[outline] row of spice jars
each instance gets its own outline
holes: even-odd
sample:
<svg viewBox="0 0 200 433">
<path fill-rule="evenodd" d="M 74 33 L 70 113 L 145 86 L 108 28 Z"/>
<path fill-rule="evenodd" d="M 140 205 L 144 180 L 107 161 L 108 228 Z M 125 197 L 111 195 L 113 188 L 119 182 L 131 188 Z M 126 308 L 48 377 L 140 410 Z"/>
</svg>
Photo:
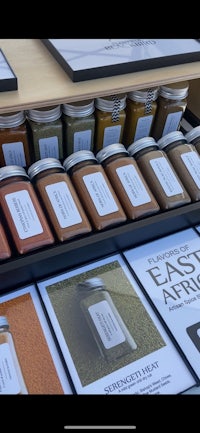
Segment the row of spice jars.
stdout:
<svg viewBox="0 0 200 433">
<path fill-rule="evenodd" d="M 96 230 L 101 230 L 126 221 L 128 219 L 132 220 L 150 215 L 162 210 L 169 209 L 200 200 L 200 156 L 193 145 L 188 144 L 183 134 L 179 130 L 166 135 L 157 142 L 151 137 L 142 138 L 133 143 L 126 149 L 123 144 L 118 143 L 110 145 L 99 151 L 95 157 L 93 151 L 77 151 L 65 159 L 62 165 L 59 160 L 52 158 L 45 158 L 36 162 L 30 166 L 27 174 L 24 168 L 17 166 L 8 166 L 0 169 L 0 193 L 2 210 L 15 245 L 18 252 L 22 254 L 45 245 L 54 243 L 54 237 L 50 232 L 51 228 L 57 240 L 62 241 Z M 2 250 L 0 258 L 7 258 L 10 254 L 9 248 L 6 252 L 5 234 L 2 229 Z M 48 222 L 44 220 L 46 213 Z M 45 215 L 41 209 L 45 208 Z"/>
<path fill-rule="evenodd" d="M 92 150 L 95 154 L 102 148 L 114 143 L 123 143 L 126 147 L 138 139 L 150 135 L 156 140 L 170 131 L 178 129 L 187 104 L 188 82 L 182 82 L 158 87 L 133 91 L 127 94 L 113 95 L 105 97 L 99 97 L 93 100 L 83 101 L 59 105 L 0 115 L 0 166 L 16 164 L 28 168 L 32 162 L 48 157 L 54 157 L 62 160 L 67 156 L 79 150 Z"/>
</svg>

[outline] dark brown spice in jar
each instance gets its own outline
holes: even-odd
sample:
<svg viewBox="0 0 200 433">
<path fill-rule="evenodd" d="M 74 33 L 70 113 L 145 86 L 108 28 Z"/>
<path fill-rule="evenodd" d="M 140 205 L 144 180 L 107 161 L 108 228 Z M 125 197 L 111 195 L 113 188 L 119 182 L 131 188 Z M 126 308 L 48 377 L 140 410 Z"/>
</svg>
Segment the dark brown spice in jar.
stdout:
<svg viewBox="0 0 200 433">
<path fill-rule="evenodd" d="M 0 260 L 3 260 L 8 258 L 11 257 L 11 251 L 7 237 L 7 236 L 1 221 L 0 222 Z"/>
<path fill-rule="evenodd" d="M 173 166 L 175 170 L 193 201 L 200 201 L 200 157 L 197 151 L 193 145 L 187 143 L 186 139 L 181 131 L 174 131 L 162 137 L 157 143 L 160 149 L 165 151 Z"/>
<path fill-rule="evenodd" d="M 91 232 L 92 228 L 77 195 L 76 191 L 67 173 L 59 160 L 54 158 L 45 158 L 36 162 L 29 167 L 28 173 L 46 211 L 46 213 L 51 223 L 53 229 L 59 241 L 64 241 L 79 235 Z"/>
<path fill-rule="evenodd" d="M 123 144 L 117 143 L 116 144 L 112 144 L 99 151 L 96 155 L 97 160 L 101 163 L 125 211 L 128 218 L 133 219 L 152 214 L 158 212 L 160 208 L 157 202 L 149 188 L 135 160 L 131 157 Z"/>
<path fill-rule="evenodd" d="M 54 238 L 50 229 L 36 193 L 28 175 L 23 167 L 13 165 L 0 168 L 0 202 L 3 213 L 18 253 L 23 254 L 42 247 L 46 245 L 50 245 L 54 243 Z"/>
<path fill-rule="evenodd" d="M 164 151 L 160 150 L 158 145 L 152 137 L 145 137 L 138 140 L 128 147 L 128 150 L 131 156 L 134 156 L 139 167 L 150 188 L 159 204 L 162 210 L 166 210 L 181 206 L 190 203 L 191 199 L 174 169 L 173 166 Z"/>
<path fill-rule="evenodd" d="M 82 150 L 84 151 L 78 151 L 66 158 L 63 165 L 70 176 L 86 212 L 93 226 L 96 230 L 100 230 L 125 222 L 127 218 L 123 209 L 106 174 L 102 166 L 97 161 L 92 151 Z"/>
<path fill-rule="evenodd" d="M 188 143 L 190 143 L 194 145 L 198 153 L 200 154 L 200 125 L 193 128 L 187 133 L 186 132 L 185 137 Z"/>
</svg>

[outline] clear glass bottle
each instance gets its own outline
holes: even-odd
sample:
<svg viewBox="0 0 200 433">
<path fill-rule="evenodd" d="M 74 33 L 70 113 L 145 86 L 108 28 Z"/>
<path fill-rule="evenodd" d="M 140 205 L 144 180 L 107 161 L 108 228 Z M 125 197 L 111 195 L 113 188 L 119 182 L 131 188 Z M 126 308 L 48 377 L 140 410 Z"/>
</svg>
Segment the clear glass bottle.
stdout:
<svg viewBox="0 0 200 433">
<path fill-rule="evenodd" d="M 88 324 L 101 355 L 107 360 L 111 362 L 128 354 L 137 349 L 137 346 L 125 323 L 115 305 L 110 294 L 101 278 L 92 278 L 77 284 L 77 295 L 79 299 L 81 309 Z"/>
<path fill-rule="evenodd" d="M 54 158 L 45 158 L 38 161 L 31 165 L 28 170 L 28 174 L 36 190 L 41 202 L 42 203 L 50 222 L 58 240 L 62 242 L 82 234 L 89 233 L 92 229 L 88 219 L 78 197 L 74 187 L 69 177 L 60 161 Z"/>
<path fill-rule="evenodd" d="M 125 211 L 128 218 L 133 219 L 152 214 L 158 212 L 160 208 L 157 202 L 149 188 L 135 160 L 131 157 L 123 144 L 117 143 L 108 146 L 99 151 L 96 155 L 98 162 L 101 163 Z"/>
<path fill-rule="evenodd" d="M 34 109 L 27 110 L 27 115 L 29 135 L 34 151 L 34 161 L 48 157 L 52 157 L 63 160 L 63 126 L 61 118 L 62 113 L 61 110 L 61 105 L 51 106 L 42 108 Z"/>
<path fill-rule="evenodd" d="M 199 155 L 200 153 L 200 125 L 191 129 L 190 131 L 185 134 L 185 137 L 188 143 L 190 143 L 194 145 Z"/>
<path fill-rule="evenodd" d="M 143 175 L 162 210 L 167 210 L 187 204 L 191 202 L 191 199 L 178 176 L 173 166 L 164 151 L 160 149 L 153 137 L 144 137 L 130 145 L 127 150 L 135 159 Z"/>
<path fill-rule="evenodd" d="M 62 104 L 63 135 L 66 154 L 65 156 L 68 156 L 73 153 L 80 150 L 89 150 L 93 151 L 94 141 L 95 126 L 94 105 L 94 100 L 88 100 L 80 101 L 69 104 Z"/>
<path fill-rule="evenodd" d="M 125 222 L 127 218 L 123 209 L 107 176 L 102 166 L 97 161 L 92 151 L 83 150 L 73 153 L 64 160 L 63 165 L 70 177 L 74 185 L 80 199 L 94 229 L 99 230 Z"/>
<path fill-rule="evenodd" d="M 180 82 L 168 84 L 160 86 L 159 90 L 159 94 L 157 100 L 157 109 L 152 128 L 151 132 L 151 136 L 157 141 L 163 136 L 167 134 L 172 131 L 179 130 L 181 120 L 187 106 L 187 99 L 189 84 L 186 80 L 185 82 Z"/>
<path fill-rule="evenodd" d="M 151 135 L 151 131 L 153 122 L 157 108 L 158 87 L 154 88 L 149 88 L 138 90 L 132 91 L 127 94 L 126 105 L 126 117 L 122 142 L 126 148 L 127 147 L 137 140 L 144 137 Z"/>
<path fill-rule="evenodd" d="M 16 349 L 8 321 L 6 316 L 0 316 L 0 373 L 0 395 L 3 394 L 15 395 L 20 394 L 28 394 L 27 387 L 23 376 L 22 371 L 17 354 Z"/>
<path fill-rule="evenodd" d="M 126 104 L 126 94 L 121 94 L 117 95 L 113 95 L 105 97 L 99 97 L 95 99 L 95 116 L 96 120 L 95 129 L 95 138 L 94 153 L 96 153 L 101 149 L 111 144 L 119 142 L 121 143 L 123 134 L 126 116 L 125 110 Z"/>
<path fill-rule="evenodd" d="M 54 243 L 54 238 L 50 229 L 38 198 L 28 175 L 23 167 L 12 165 L 0 168 L 0 204 L 5 220 L 18 253 L 23 254 L 44 246 L 49 245 Z"/>
<path fill-rule="evenodd" d="M 160 138 L 157 143 L 160 149 L 165 151 L 175 170 L 193 201 L 200 201 L 200 157 L 194 145 L 188 143 L 185 137 L 181 131 L 173 131 Z"/>
<path fill-rule="evenodd" d="M 13 113 L 1 114 L 0 117 L 0 166 L 9 165 L 19 165 L 25 168 L 29 166 L 31 163 L 33 155 L 30 149 L 27 127 L 26 117 L 24 111 L 18 111 L 20 112 Z"/>
</svg>

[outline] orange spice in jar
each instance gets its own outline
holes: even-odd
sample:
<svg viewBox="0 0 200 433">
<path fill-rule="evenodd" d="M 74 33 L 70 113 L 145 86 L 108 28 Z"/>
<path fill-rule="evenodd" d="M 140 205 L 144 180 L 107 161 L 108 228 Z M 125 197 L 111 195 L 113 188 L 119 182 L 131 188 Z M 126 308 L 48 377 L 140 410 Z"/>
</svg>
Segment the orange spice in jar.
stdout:
<svg viewBox="0 0 200 433">
<path fill-rule="evenodd" d="M 47 245 L 50 245 L 54 243 L 54 238 L 50 229 L 36 193 L 28 175 L 23 167 L 12 165 L 0 168 L 0 203 L 3 214 L 8 226 L 12 239 L 19 254 L 24 254 Z"/>
<path fill-rule="evenodd" d="M 3 260 L 11 257 L 11 251 L 8 240 L 7 235 L 5 231 L 4 227 L 1 221 L 0 222 L 0 260 Z"/>
<path fill-rule="evenodd" d="M 97 161 L 92 151 L 80 150 L 67 157 L 62 164 L 69 175 L 94 229 L 100 230 L 125 222 L 127 218 L 123 209 L 109 180 L 102 166 Z"/>
<path fill-rule="evenodd" d="M 126 104 L 126 94 L 122 94 L 118 95 L 113 95 L 105 97 L 99 97 L 95 99 L 95 117 L 96 121 L 95 126 L 94 151 L 96 154 L 100 149 L 117 142 L 122 142 L 122 138 L 123 134 L 126 116 L 125 110 Z"/>
<path fill-rule="evenodd" d="M 28 173 L 46 211 L 46 214 L 56 235 L 58 240 L 62 242 L 71 238 L 91 232 L 92 228 L 77 195 L 76 191 L 67 173 L 59 160 L 54 158 L 45 158 L 36 162 L 29 167 Z"/>
<path fill-rule="evenodd" d="M 131 157 L 123 144 L 117 143 L 116 144 L 112 144 L 101 150 L 95 155 L 99 163 L 101 163 L 118 197 L 126 214 L 129 219 L 134 219 L 153 214 L 159 211 L 161 209 L 149 188 L 135 160 Z"/>
<path fill-rule="evenodd" d="M 167 210 L 187 204 L 191 203 L 191 199 L 178 176 L 173 166 L 164 151 L 160 149 L 153 137 L 144 137 L 130 145 L 127 149 L 130 155 L 134 157 L 143 175 L 162 210 Z"/>
</svg>

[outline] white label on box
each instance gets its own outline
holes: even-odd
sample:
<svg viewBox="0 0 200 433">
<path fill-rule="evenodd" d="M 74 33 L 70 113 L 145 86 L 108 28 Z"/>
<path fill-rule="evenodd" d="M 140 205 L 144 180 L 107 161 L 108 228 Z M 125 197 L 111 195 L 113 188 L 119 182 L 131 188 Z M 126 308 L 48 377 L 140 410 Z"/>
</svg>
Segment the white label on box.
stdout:
<svg viewBox="0 0 200 433">
<path fill-rule="evenodd" d="M 141 138 L 149 136 L 150 131 L 152 123 L 153 117 L 153 115 L 147 115 L 149 116 L 145 116 L 141 117 L 138 119 L 135 133 L 134 140 L 135 141 Z"/>
<path fill-rule="evenodd" d="M 167 196 L 170 197 L 179 194 L 183 193 L 183 190 L 174 173 L 168 161 L 163 157 L 159 157 L 161 158 L 157 158 L 150 160 L 150 163 L 154 172 Z"/>
<path fill-rule="evenodd" d="M 90 195 L 93 201 L 97 211 L 100 216 L 102 216 L 110 214 L 114 212 L 118 211 L 118 207 L 110 190 L 102 173 L 94 173 L 92 174 L 84 175 L 83 180 Z"/>
<path fill-rule="evenodd" d="M 26 190 L 19 191 L 7 194 L 5 197 L 9 210 L 18 233 L 19 239 L 25 239 L 42 233 L 43 229 L 29 194 Z"/>
<path fill-rule="evenodd" d="M 74 152 L 81 150 L 90 150 L 91 148 L 91 143 L 92 131 L 90 130 L 84 130 L 86 131 L 82 131 L 76 132 L 74 134 Z"/>
<path fill-rule="evenodd" d="M 25 158 L 24 147 L 22 142 L 14 142 L 10 143 L 6 143 L 2 144 L 2 149 L 6 165 L 18 165 L 24 167 L 26 166 L 26 162 Z"/>
<path fill-rule="evenodd" d="M 105 147 L 111 144 L 115 143 L 119 143 L 120 136 L 121 130 L 121 125 L 114 125 L 116 126 L 107 127 L 105 128 L 104 133 L 103 143 L 103 147 Z"/>
<path fill-rule="evenodd" d="M 72 226 L 81 222 L 82 220 L 71 193 L 67 184 L 64 181 L 45 186 L 48 196 L 61 228 Z"/>
<path fill-rule="evenodd" d="M 178 111 L 180 112 L 176 112 L 168 114 L 163 131 L 162 136 L 163 136 L 173 131 L 175 131 L 178 129 L 181 118 L 183 114 L 183 111 Z"/>
<path fill-rule="evenodd" d="M 8 343 L 4 343 L 0 345 L 0 394 L 19 394 L 21 389 L 20 390 L 20 386 L 16 372 L 9 345 Z"/>
<path fill-rule="evenodd" d="M 199 155 L 195 152 L 194 151 L 192 152 L 188 152 L 181 155 L 181 157 L 190 174 L 192 177 L 198 188 L 200 188 L 200 159 Z"/>
<path fill-rule="evenodd" d="M 125 337 L 107 301 L 106 300 L 97 303 L 89 307 L 88 309 L 95 326 L 104 345 L 107 350 L 125 341 Z"/>
<path fill-rule="evenodd" d="M 147 203 L 151 201 L 151 199 L 136 169 L 133 165 L 129 165 L 123 166 L 116 169 L 116 171 L 125 190 L 133 206 L 138 206 Z"/>
<path fill-rule="evenodd" d="M 53 136 L 51 137 L 39 139 L 39 147 L 40 157 L 41 159 L 49 157 L 57 158 L 58 160 L 59 156 L 59 151 L 58 138 L 57 136 Z"/>
</svg>

